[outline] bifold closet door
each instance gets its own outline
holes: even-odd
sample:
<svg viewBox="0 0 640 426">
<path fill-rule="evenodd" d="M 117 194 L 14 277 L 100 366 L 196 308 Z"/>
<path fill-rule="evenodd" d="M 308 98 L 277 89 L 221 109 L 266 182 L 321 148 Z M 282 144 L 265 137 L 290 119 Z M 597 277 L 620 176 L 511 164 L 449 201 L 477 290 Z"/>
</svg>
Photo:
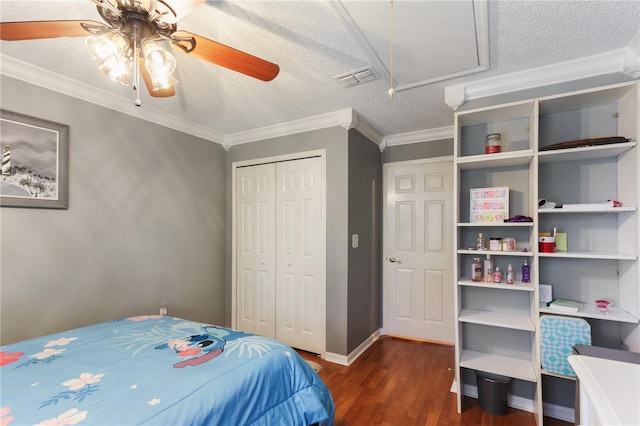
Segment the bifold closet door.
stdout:
<svg viewBox="0 0 640 426">
<path fill-rule="evenodd" d="M 275 338 L 275 197 L 275 163 L 237 168 L 237 213 L 237 233 L 236 240 L 237 284 L 236 327 L 240 330 L 265 336 Z"/>
<path fill-rule="evenodd" d="M 277 163 L 276 170 L 276 338 L 294 347 L 316 353 L 323 352 L 324 291 L 325 287 L 320 270 L 324 253 L 319 253 L 322 249 L 322 187 L 321 158 L 316 157 Z"/>
</svg>

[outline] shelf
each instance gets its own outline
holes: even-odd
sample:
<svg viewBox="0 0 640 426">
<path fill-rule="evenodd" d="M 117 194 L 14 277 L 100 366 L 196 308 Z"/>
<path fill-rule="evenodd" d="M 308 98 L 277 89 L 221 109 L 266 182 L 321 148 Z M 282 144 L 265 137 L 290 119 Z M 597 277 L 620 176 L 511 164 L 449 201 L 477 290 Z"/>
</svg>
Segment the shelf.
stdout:
<svg viewBox="0 0 640 426">
<path fill-rule="evenodd" d="M 483 251 L 466 249 L 457 250 L 457 254 L 467 254 L 483 256 L 489 255 L 506 256 L 533 257 L 533 252 L 527 251 L 528 252 L 518 251 L 491 251 L 487 250 Z"/>
<path fill-rule="evenodd" d="M 460 359 L 460 367 L 506 376 L 531 382 L 537 382 L 536 375 L 531 361 L 522 359 L 469 350 L 463 350 Z"/>
<path fill-rule="evenodd" d="M 598 90 L 586 89 L 570 93 L 565 93 L 552 95 L 539 98 L 540 106 L 539 114 L 543 115 L 603 105 L 608 104 L 617 103 L 634 89 L 634 84 L 622 83 L 600 88 Z"/>
<path fill-rule="evenodd" d="M 478 282 L 472 281 L 468 279 L 462 279 L 458 281 L 458 285 L 465 286 L 498 289 L 504 290 L 525 291 L 534 292 L 534 287 L 532 283 L 514 282 L 514 284 L 498 283 L 490 283 L 482 281 Z"/>
<path fill-rule="evenodd" d="M 538 154 L 539 163 L 547 163 L 569 161 L 577 161 L 593 159 L 597 159 L 611 157 L 616 157 L 636 146 L 636 141 L 614 144 L 587 147 L 571 148 L 546 151 L 540 151 Z"/>
<path fill-rule="evenodd" d="M 570 316 L 574 317 L 589 318 L 619 322 L 632 323 L 636 324 L 640 322 L 639 319 L 620 308 L 614 307 L 610 307 L 608 313 L 603 313 L 599 311 L 595 305 L 590 305 L 586 304 L 577 312 L 568 312 L 551 309 L 547 307 L 545 303 L 541 303 L 539 309 L 540 313 Z"/>
<path fill-rule="evenodd" d="M 577 214 L 584 213 L 582 214 L 595 213 L 600 214 L 604 213 L 608 215 L 614 215 L 627 212 L 633 212 L 637 211 L 637 207 L 609 207 L 601 209 L 595 209 L 591 208 L 579 209 L 570 208 L 566 209 L 562 208 L 540 209 L 538 211 L 539 214 L 558 214 L 577 213 Z"/>
<path fill-rule="evenodd" d="M 534 157 L 533 150 L 528 149 L 526 150 L 513 151 L 491 154 L 485 154 L 460 157 L 456 161 L 459 169 L 464 170 L 479 169 L 525 165 L 530 163 Z"/>
<path fill-rule="evenodd" d="M 574 376 L 570 376 L 553 372 L 546 370 L 542 369 L 541 372 L 541 374 L 545 375 L 559 378 L 569 380 L 575 381 L 576 379 L 576 377 Z"/>
<path fill-rule="evenodd" d="M 531 318 L 528 314 L 524 315 L 485 311 L 470 309 L 462 309 L 458 316 L 459 321 L 469 323 L 498 327 L 528 331 L 535 331 L 535 327 Z"/>
<path fill-rule="evenodd" d="M 620 260 L 628 260 L 633 261 L 637 260 L 637 256 L 632 254 L 619 253 L 613 252 L 584 252 L 574 251 L 560 252 L 559 251 L 552 253 L 539 252 L 538 254 L 540 258 L 548 257 L 551 258 L 561 258 L 584 259 Z"/>
<path fill-rule="evenodd" d="M 540 316 L 555 315 L 590 321 L 594 345 L 623 345 L 637 351 L 640 346 L 634 337 L 640 328 L 638 273 L 640 267 L 638 238 L 640 199 L 637 190 L 639 167 L 640 82 L 615 85 L 456 112 L 454 116 L 454 198 L 457 202 L 454 214 L 454 297 L 456 332 L 456 379 L 462 388 L 470 370 L 497 374 L 533 383 L 533 412 L 543 413 L 543 402 L 555 399 L 559 387 L 576 380 L 574 376 L 559 374 L 541 369 Z M 486 219 L 469 213 L 475 207 L 469 193 L 474 187 L 510 187 L 510 217 L 519 214 L 530 216 L 533 222 L 471 222 L 472 218 Z M 472 258 L 485 259 L 488 254 L 505 276 L 503 266 L 529 263 L 533 272 L 532 283 L 517 282 L 513 284 L 471 281 L 475 266 L 470 265 Z M 549 277 L 563 277 L 562 282 L 556 282 L 558 296 L 589 302 L 576 313 L 555 310 L 538 301 L 539 281 L 548 282 Z M 574 238 L 568 240 L 570 251 L 539 252 L 537 231 L 555 228 Z M 624 136 L 628 142 L 547 150 L 545 146 L 575 139 L 599 138 L 609 136 Z M 487 237 L 515 238 L 517 251 L 475 250 L 477 233 Z M 484 140 L 491 133 L 502 133 L 505 152 L 486 154 Z M 604 313 L 599 311 L 594 301 L 601 297 L 612 299 L 617 306 Z M 538 207 L 541 197 L 565 206 L 551 209 Z M 619 199 L 624 207 L 613 207 L 608 198 Z M 457 409 L 461 411 L 464 400 L 458 392 Z M 536 417 L 537 426 L 543 425 L 543 415 Z"/>
<path fill-rule="evenodd" d="M 499 106 L 483 107 L 457 113 L 458 125 L 462 127 L 507 121 L 524 119 L 529 120 L 534 108 L 534 100 L 527 100 L 525 101 L 519 101 L 506 104 Z"/>
<path fill-rule="evenodd" d="M 474 223 L 464 222 L 460 222 L 456 224 L 459 227 L 533 227 L 533 222 L 478 222 Z"/>
</svg>

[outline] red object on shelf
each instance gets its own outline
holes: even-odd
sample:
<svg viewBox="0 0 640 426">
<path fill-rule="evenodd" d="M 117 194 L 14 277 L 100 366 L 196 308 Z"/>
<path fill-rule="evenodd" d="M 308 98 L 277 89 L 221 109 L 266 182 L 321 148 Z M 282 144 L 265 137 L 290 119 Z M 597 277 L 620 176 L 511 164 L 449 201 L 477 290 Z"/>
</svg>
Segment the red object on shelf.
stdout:
<svg viewBox="0 0 640 426">
<path fill-rule="evenodd" d="M 555 252 L 555 237 L 539 237 L 539 252 L 546 253 L 551 253 Z"/>
</svg>

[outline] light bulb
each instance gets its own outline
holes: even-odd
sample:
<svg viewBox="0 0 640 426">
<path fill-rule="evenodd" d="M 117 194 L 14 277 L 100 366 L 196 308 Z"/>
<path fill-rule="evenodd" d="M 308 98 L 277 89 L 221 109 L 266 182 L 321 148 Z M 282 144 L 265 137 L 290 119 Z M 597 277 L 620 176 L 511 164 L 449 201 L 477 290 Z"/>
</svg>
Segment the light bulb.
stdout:
<svg viewBox="0 0 640 426">
<path fill-rule="evenodd" d="M 114 80 L 124 85 L 129 84 L 130 76 L 130 61 L 129 57 L 130 43 L 126 36 L 120 33 L 112 32 L 103 35 L 99 37 L 88 37 L 86 41 L 86 45 L 92 56 L 100 62 L 99 68 Z"/>
</svg>

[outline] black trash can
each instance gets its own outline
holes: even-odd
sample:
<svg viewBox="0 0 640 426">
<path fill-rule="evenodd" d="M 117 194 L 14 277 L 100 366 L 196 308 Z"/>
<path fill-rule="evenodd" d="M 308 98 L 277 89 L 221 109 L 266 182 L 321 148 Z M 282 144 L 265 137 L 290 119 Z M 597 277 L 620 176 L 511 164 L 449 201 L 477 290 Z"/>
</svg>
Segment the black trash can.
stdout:
<svg viewBox="0 0 640 426">
<path fill-rule="evenodd" d="M 478 399 L 480 407 L 485 411 L 491 414 L 498 415 L 507 415 L 508 407 L 507 399 L 509 386 L 511 378 L 499 375 L 484 372 L 476 371 L 476 375 L 478 392 Z"/>
</svg>

